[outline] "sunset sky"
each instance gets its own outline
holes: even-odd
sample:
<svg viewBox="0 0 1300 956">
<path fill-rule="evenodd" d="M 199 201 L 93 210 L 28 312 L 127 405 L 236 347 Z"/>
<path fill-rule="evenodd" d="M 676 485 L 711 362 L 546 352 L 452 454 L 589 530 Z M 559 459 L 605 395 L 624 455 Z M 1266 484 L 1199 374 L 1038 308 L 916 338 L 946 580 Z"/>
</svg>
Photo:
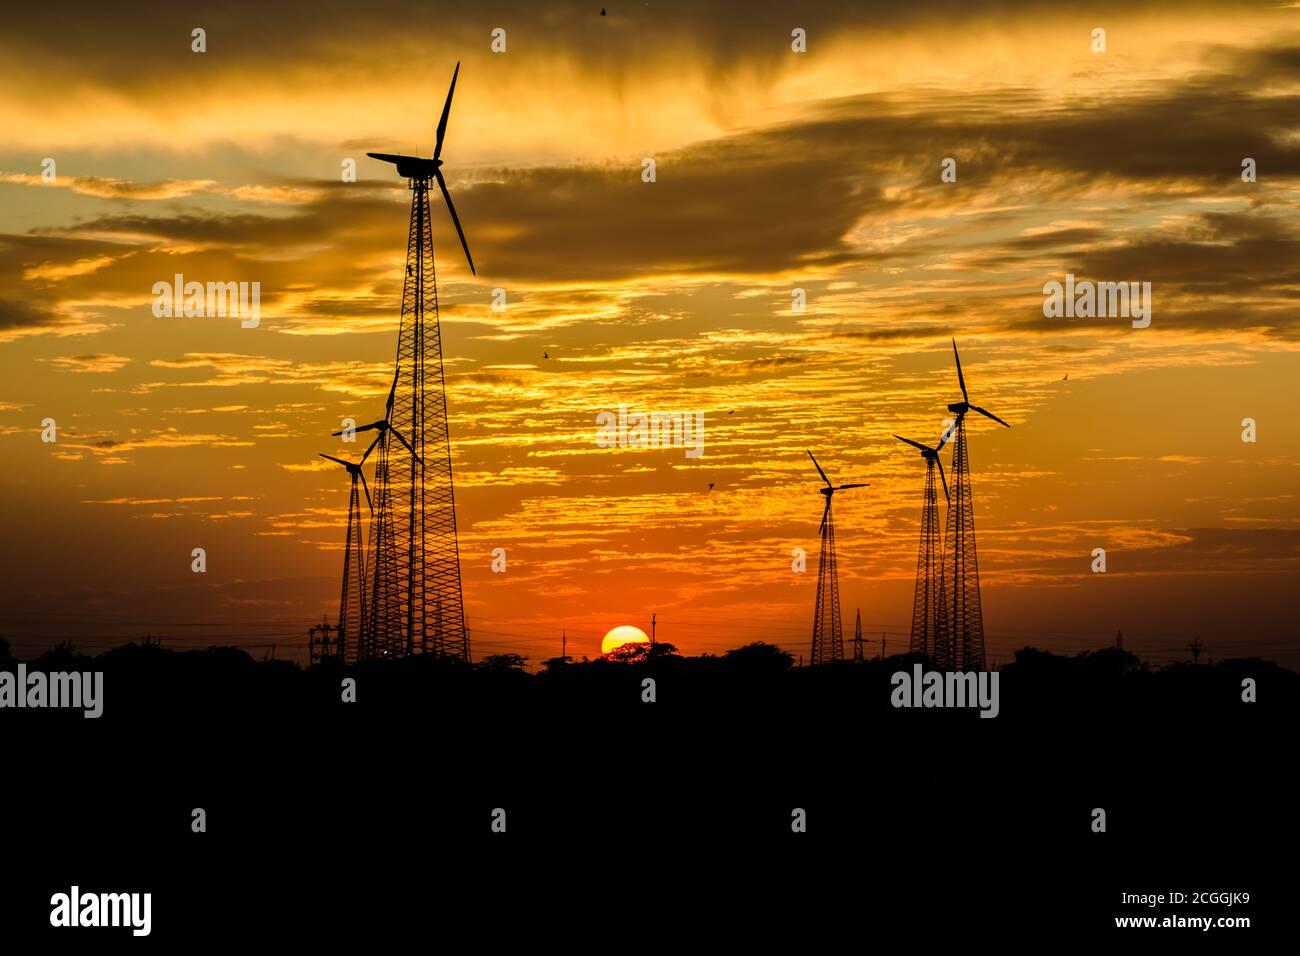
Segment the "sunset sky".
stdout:
<svg viewBox="0 0 1300 956">
<path fill-rule="evenodd" d="M 177 647 L 232 641 L 302 658 L 308 624 L 337 614 L 348 476 L 316 454 L 358 455 L 329 432 L 380 417 L 394 362 L 410 191 L 371 151 L 428 153 L 453 67 L 462 63 L 442 159 L 479 274 L 471 277 L 440 198 L 433 213 L 466 608 L 474 652 L 556 656 L 564 627 L 570 654 L 595 656 L 607 628 L 632 623 L 692 654 L 768 639 L 805 654 L 812 625 L 821 498 L 809 448 L 837 483 L 871 482 L 834 499 L 845 636 L 859 607 L 874 656 L 882 632 L 901 651 L 910 619 L 924 462 L 891 433 L 931 443 L 958 392 L 949 339 L 957 338 L 972 399 L 1014 426 L 972 419 L 969 438 L 988 654 L 999 663 L 1024 643 L 1071 652 L 1113 641 L 1163 661 L 1197 635 L 1217 657 L 1246 653 L 1299 662 L 1300 446 L 1293 403 L 1300 372 L 1300 3 L 965 4 L 960 2 L 753 4 L 602 3 L 360 4 L 322 0 L 306 15 L 272 4 L 16 7 L 6 11 L 0 54 L 0 404 L 6 592 L 0 631 L 23 650 L 67 636 L 92 649 L 151 632 Z M 1118 319 L 1045 319 L 1042 286 L 1069 274 L 1096 281 L 1150 281 L 1155 305 L 1149 329 Z M 262 317 L 255 330 L 232 318 L 154 318 L 152 286 L 179 273 L 192 280 L 260 282 Z M 635 411 L 704 411 L 706 450 L 598 448 L 596 416 L 623 403 Z M 207 549 L 207 575 L 190 572 L 191 548 Z M 807 54 L 790 51 L 793 28 L 807 30 Z M 206 29 L 207 53 L 191 53 L 192 28 Z M 44 418 L 57 420 L 58 443 L 40 442 Z M 940 182 L 943 158 L 957 159 L 957 182 Z M 1096 547 L 1107 549 L 1107 574 L 1090 573 Z M 1258 183 L 1242 183 L 1243 158 L 1257 160 Z M 507 572 L 491 572 L 492 549 L 506 548 Z M 1242 419 L 1257 420 L 1258 442 L 1242 442 Z M 807 573 L 790 571 L 796 547 L 808 551 Z M 806 289 L 807 311 L 791 311 L 792 289 Z M 490 52 L 495 27 L 506 30 L 506 53 Z M 656 160 L 657 182 L 641 181 L 643 158 Z M 1106 53 L 1091 51 L 1095 27 L 1106 29 Z"/>
</svg>

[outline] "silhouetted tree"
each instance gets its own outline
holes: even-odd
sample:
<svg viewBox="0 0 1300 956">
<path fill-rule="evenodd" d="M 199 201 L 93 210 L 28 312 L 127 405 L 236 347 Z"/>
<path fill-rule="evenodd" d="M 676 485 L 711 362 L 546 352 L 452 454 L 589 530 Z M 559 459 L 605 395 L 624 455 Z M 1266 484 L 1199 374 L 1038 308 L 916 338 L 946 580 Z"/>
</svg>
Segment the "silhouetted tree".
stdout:
<svg viewBox="0 0 1300 956">
<path fill-rule="evenodd" d="M 651 644 L 647 642 L 626 643 L 606 654 L 606 659 L 619 663 L 633 664 L 657 660 L 680 655 L 676 647 L 670 643 L 662 642 Z"/>
<path fill-rule="evenodd" d="M 70 640 L 65 640 L 44 652 L 35 662 L 40 669 L 53 670 L 76 669 L 80 660 L 84 660 L 84 656 L 77 653 L 75 646 Z"/>
<path fill-rule="evenodd" d="M 513 653 L 506 653 L 486 656 L 476 663 L 479 668 L 489 671 L 499 671 L 522 670 L 526 667 L 527 658 Z"/>
<path fill-rule="evenodd" d="M 728 650 L 725 655 L 724 660 L 747 669 L 762 670 L 786 670 L 794 666 L 794 655 L 775 645 L 759 641 Z"/>
</svg>

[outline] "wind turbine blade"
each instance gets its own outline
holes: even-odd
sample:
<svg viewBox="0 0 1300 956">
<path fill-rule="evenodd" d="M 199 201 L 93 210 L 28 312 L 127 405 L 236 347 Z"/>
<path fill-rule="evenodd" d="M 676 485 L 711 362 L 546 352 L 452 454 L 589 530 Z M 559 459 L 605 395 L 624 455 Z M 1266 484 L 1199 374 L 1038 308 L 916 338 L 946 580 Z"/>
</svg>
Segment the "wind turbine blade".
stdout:
<svg viewBox="0 0 1300 956">
<path fill-rule="evenodd" d="M 939 441 L 933 450 L 937 455 L 942 448 L 951 438 L 951 434 L 954 429 L 950 428 L 942 433 Z"/>
<path fill-rule="evenodd" d="M 868 487 L 870 483 L 856 483 L 852 484 L 848 484 L 837 487 L 835 490 L 842 490 L 855 488 Z"/>
<path fill-rule="evenodd" d="M 998 422 L 1006 427 L 1010 427 L 1008 423 L 984 409 L 977 406 L 972 405 L 971 408 L 976 411 Z"/>
<path fill-rule="evenodd" d="M 945 494 L 946 501 L 950 501 L 950 497 L 948 488 L 941 461 L 938 455 L 936 455 L 934 460 L 938 467 Z"/>
<path fill-rule="evenodd" d="M 379 422 L 375 422 L 366 425 L 357 427 L 352 430 L 355 432 L 362 432 L 376 429 L 378 427 L 383 423 Z M 333 433 L 333 436 L 337 436 L 343 434 L 341 431 L 337 433 Z"/>
<path fill-rule="evenodd" d="M 333 456 L 322 453 L 319 453 L 319 457 L 335 462 L 346 467 L 350 467 L 350 463 Z"/>
<path fill-rule="evenodd" d="M 400 364 L 395 370 L 394 378 L 386 404 L 386 408 L 388 413 L 385 417 L 385 420 L 391 416 L 391 412 L 395 398 L 395 392 L 396 386 L 400 372 Z"/>
<path fill-rule="evenodd" d="M 955 342 L 955 338 L 952 341 L 955 359 L 959 378 L 959 382 L 963 395 L 963 399 L 968 402 L 968 394 L 961 368 L 960 361 Z"/>
<path fill-rule="evenodd" d="M 372 504 L 364 474 L 359 469 L 357 473 L 360 477 L 367 502 L 369 510 L 373 514 L 374 509 Z"/>
<path fill-rule="evenodd" d="M 452 80 L 437 129 L 436 142 L 433 158 L 438 160 L 443 145 L 450 109 L 460 63 L 458 62 L 454 71 Z"/>
<path fill-rule="evenodd" d="M 827 500 L 819 530 L 819 534 L 824 532 L 831 505 L 830 496 L 827 496 Z"/>
<path fill-rule="evenodd" d="M 918 449 L 923 451 L 927 450 L 925 446 L 915 441 L 903 437 L 896 434 L 892 436 Z"/>
<path fill-rule="evenodd" d="M 382 432 L 381 434 L 376 436 L 375 440 L 371 444 L 363 456 L 358 465 L 363 465 L 371 453 L 381 440 L 383 436 Z"/>
<path fill-rule="evenodd" d="M 809 450 L 808 453 L 820 475 L 828 487 L 833 486 L 826 474 Z"/>
<path fill-rule="evenodd" d="M 435 176 L 442 192 L 445 202 L 457 231 L 473 275 L 477 274 L 468 247 L 467 242 L 442 174 L 440 170 L 435 170 Z"/>
<path fill-rule="evenodd" d="M 415 460 L 420 462 L 421 465 L 423 465 L 422 459 L 415 453 L 412 447 L 401 434 L 401 433 L 394 428 L 390 427 L 389 431 L 391 431 L 407 449 Z"/>
</svg>

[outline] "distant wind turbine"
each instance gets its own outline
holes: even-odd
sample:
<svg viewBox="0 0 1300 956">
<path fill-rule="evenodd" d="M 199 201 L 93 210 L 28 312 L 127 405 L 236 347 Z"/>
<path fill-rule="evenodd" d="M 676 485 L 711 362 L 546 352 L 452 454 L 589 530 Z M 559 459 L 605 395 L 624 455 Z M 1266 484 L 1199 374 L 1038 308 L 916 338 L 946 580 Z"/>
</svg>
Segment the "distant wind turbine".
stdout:
<svg viewBox="0 0 1300 956">
<path fill-rule="evenodd" d="M 360 645 L 360 633 L 366 618 L 367 600 L 367 582 L 366 553 L 359 507 L 358 484 L 359 479 L 372 515 L 373 508 L 361 463 L 354 463 L 321 453 L 321 457 L 343 466 L 351 476 L 344 563 L 337 627 L 337 644 L 340 663 L 347 662 L 349 652 L 355 661 Z"/>
<path fill-rule="evenodd" d="M 935 472 L 937 468 L 944 489 L 946 501 L 950 498 L 939 453 L 946 441 L 942 436 L 937 445 L 931 447 L 895 434 L 895 438 L 919 450 L 926 463 L 926 472 L 923 492 L 921 533 L 919 546 L 909 652 L 932 656 L 940 642 L 939 633 L 943 625 L 945 610 L 942 563 L 942 532 L 939 524 Z"/>
<path fill-rule="evenodd" d="M 943 556 L 944 563 L 945 620 L 937 632 L 936 663 L 940 669 L 958 671 L 984 670 L 985 651 L 970 475 L 967 451 L 965 421 L 968 411 L 974 411 L 1006 427 L 1010 425 L 987 409 L 971 404 L 954 338 L 952 345 L 963 400 L 947 406 L 948 410 L 956 414 L 956 421 L 946 437 L 956 436 L 952 464 L 955 480 L 954 496 L 949 501 Z"/>
<path fill-rule="evenodd" d="M 835 486 L 809 450 L 809 456 L 825 484 L 818 492 L 826 498 L 820 529 L 821 539 L 816 607 L 813 627 L 811 663 L 818 664 L 844 658 L 844 653 L 832 507 L 832 498 L 835 492 L 868 486 L 865 482 Z"/>
</svg>

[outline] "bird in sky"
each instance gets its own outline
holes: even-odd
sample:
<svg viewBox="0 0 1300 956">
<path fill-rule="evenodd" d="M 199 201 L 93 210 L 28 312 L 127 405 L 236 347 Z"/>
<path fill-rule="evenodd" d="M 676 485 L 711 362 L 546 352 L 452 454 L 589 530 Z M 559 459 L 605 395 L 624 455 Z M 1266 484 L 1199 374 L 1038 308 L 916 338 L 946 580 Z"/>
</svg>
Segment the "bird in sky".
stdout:
<svg viewBox="0 0 1300 956">
<path fill-rule="evenodd" d="M 1066 373 L 1062 381 L 1064 381 L 1068 380 L 1068 373 Z"/>
<path fill-rule="evenodd" d="M 544 352 L 544 359 L 549 359 L 549 353 L 545 351 Z"/>
<path fill-rule="evenodd" d="M 709 483 L 708 487 L 711 492 L 715 486 L 715 484 L 713 483 Z"/>
</svg>

